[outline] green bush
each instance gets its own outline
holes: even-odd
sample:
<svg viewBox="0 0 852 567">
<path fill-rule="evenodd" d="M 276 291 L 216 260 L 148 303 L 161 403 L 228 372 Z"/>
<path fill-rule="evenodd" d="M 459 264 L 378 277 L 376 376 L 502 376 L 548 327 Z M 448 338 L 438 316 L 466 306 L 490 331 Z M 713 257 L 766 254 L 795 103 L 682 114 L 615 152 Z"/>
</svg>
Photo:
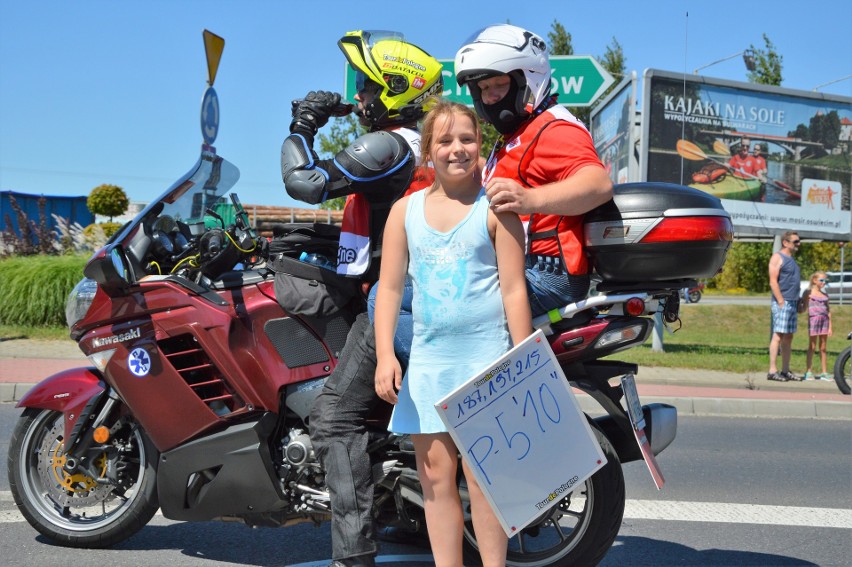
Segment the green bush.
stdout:
<svg viewBox="0 0 852 567">
<path fill-rule="evenodd" d="M 43 326 L 65 326 L 65 306 L 68 295 L 83 276 L 82 270 L 88 260 L 88 256 L 70 255 L 68 256 L 18 256 L 0 260 L 0 324 L 38 327 Z"/>
<path fill-rule="evenodd" d="M 769 293 L 768 263 L 772 254 L 773 242 L 734 242 L 728 253 L 723 270 L 708 283 L 708 287 L 723 290 L 742 289 L 758 293 Z M 803 243 L 795 258 L 800 267 L 802 280 L 807 280 L 814 271 L 840 271 L 840 248 L 836 242 L 817 242 L 815 243 Z M 852 261 L 847 259 L 846 271 L 850 269 L 848 264 Z"/>
<path fill-rule="evenodd" d="M 87 226 L 83 229 L 83 235 L 85 242 L 95 249 L 102 247 L 111 236 L 117 232 L 124 225 L 116 222 L 105 222 L 101 223 L 94 223 Z"/>
</svg>

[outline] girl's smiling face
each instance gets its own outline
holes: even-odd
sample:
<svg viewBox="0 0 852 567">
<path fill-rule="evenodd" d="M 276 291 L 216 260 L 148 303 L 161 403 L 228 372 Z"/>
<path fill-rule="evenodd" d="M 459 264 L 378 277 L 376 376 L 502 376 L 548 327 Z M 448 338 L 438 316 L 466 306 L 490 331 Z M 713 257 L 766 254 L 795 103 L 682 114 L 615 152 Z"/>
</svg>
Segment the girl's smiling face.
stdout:
<svg viewBox="0 0 852 567">
<path fill-rule="evenodd" d="M 430 159 L 438 177 L 448 180 L 472 175 L 475 171 L 478 163 L 480 144 L 477 129 L 470 118 L 457 112 L 453 112 L 436 118 L 434 125 L 434 137 L 431 142 Z"/>
</svg>

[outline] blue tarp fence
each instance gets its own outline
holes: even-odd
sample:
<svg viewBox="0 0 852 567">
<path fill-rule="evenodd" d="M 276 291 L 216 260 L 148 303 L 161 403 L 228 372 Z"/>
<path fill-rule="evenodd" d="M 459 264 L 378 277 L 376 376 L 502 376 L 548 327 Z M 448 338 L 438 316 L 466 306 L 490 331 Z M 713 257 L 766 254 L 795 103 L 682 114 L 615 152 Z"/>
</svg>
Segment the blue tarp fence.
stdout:
<svg viewBox="0 0 852 567">
<path fill-rule="evenodd" d="M 95 222 L 95 217 L 87 207 L 87 196 L 44 196 L 45 200 L 44 214 L 50 228 L 55 229 L 57 221 L 53 218 L 54 214 L 60 217 L 67 219 L 72 223 L 78 223 L 84 227 Z M 16 233 L 20 235 L 17 215 L 10 202 L 11 195 L 30 220 L 38 224 L 40 219 L 39 204 L 42 195 L 34 195 L 10 191 L 0 191 L 0 231 L 6 231 L 9 219 Z"/>
</svg>

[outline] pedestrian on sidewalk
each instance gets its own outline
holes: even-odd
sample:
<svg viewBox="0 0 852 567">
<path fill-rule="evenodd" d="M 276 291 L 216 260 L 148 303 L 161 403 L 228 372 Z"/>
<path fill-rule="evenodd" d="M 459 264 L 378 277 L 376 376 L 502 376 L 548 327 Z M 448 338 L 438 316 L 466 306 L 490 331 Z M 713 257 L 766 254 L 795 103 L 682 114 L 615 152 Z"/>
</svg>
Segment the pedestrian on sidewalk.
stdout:
<svg viewBox="0 0 852 567">
<path fill-rule="evenodd" d="M 803 380 L 821 380 L 828 381 L 832 379 L 827 372 L 827 338 L 832 335 L 831 316 L 829 305 L 829 296 L 822 290 L 828 280 L 825 272 L 817 271 L 810 277 L 810 286 L 804 295 L 803 300 L 807 304 L 809 339 L 809 345 L 807 355 L 807 367 Z M 813 356 L 818 344 L 822 372 L 817 376 L 813 375 L 812 368 Z"/>
<path fill-rule="evenodd" d="M 797 329 L 798 304 L 801 274 L 800 269 L 793 256 L 798 251 L 801 241 L 797 233 L 793 231 L 786 231 L 782 237 L 782 248 L 771 256 L 768 269 L 771 294 L 772 335 L 769 347 L 769 371 L 766 379 L 777 381 L 797 381 L 801 379 L 790 371 L 791 348 L 793 336 Z M 781 371 L 779 372 L 777 362 L 780 347 Z"/>
</svg>

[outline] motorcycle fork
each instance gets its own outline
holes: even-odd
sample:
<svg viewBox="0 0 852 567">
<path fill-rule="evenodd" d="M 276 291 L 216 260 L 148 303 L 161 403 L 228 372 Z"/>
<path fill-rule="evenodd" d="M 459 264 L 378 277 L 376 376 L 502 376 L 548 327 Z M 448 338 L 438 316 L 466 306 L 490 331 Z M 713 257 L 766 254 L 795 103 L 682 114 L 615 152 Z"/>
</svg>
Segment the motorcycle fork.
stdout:
<svg viewBox="0 0 852 567">
<path fill-rule="evenodd" d="M 68 439 L 65 440 L 65 452 L 67 459 L 65 467 L 69 470 L 83 470 L 87 475 L 102 481 L 107 481 L 93 468 L 91 460 L 93 456 L 111 452 L 114 448 L 96 442 L 94 438 L 94 431 L 105 423 L 116 408 L 120 400 L 112 389 L 107 389 L 99 392 L 91 398 L 84 408 L 77 420 Z M 120 426 L 119 422 L 109 429 L 110 438 Z"/>
</svg>

